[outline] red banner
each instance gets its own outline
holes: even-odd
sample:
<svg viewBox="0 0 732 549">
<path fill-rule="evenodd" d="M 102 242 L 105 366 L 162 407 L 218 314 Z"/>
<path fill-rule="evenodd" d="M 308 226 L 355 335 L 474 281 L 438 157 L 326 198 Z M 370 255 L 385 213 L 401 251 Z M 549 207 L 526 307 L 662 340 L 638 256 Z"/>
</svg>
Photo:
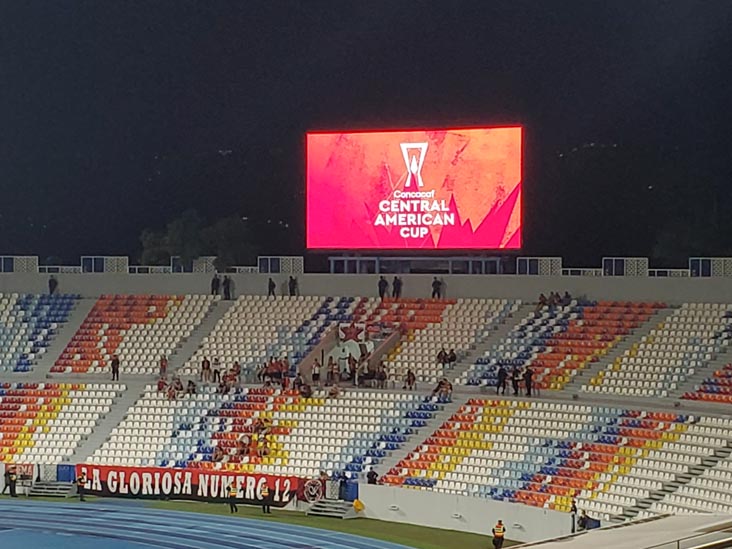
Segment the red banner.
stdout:
<svg viewBox="0 0 732 549">
<path fill-rule="evenodd" d="M 263 488 L 267 486 L 269 494 L 266 500 L 271 506 L 283 507 L 297 497 L 302 479 L 295 477 L 288 477 L 259 474 L 234 473 L 197 469 L 175 469 L 169 468 L 105 466 L 84 464 L 75 466 L 77 477 L 86 472 L 87 481 L 85 488 L 87 493 L 108 497 L 122 497 L 156 499 L 170 499 L 224 502 L 230 500 L 228 488 L 233 481 L 238 490 L 237 503 L 260 505 L 264 503 Z"/>
</svg>

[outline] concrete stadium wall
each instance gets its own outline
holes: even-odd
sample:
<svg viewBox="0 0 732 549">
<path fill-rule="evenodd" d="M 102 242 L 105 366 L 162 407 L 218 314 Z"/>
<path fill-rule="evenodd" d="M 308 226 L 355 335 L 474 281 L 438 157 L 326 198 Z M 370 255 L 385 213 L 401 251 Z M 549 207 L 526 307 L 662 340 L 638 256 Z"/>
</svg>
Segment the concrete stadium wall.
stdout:
<svg viewBox="0 0 732 549">
<path fill-rule="evenodd" d="M 507 529 L 507 539 L 525 542 L 537 541 L 571 533 L 571 516 L 565 513 L 518 504 L 395 487 L 367 485 L 360 485 L 359 490 L 359 498 L 365 505 L 364 515 L 369 518 L 387 521 L 414 524 L 430 527 L 489 535 L 497 520 L 502 520 Z M 391 509 L 394 505 L 399 509 Z"/>
<path fill-rule="evenodd" d="M 453 275 L 443 277 L 446 297 L 478 297 L 517 298 L 534 301 L 540 292 L 568 290 L 574 296 L 585 295 L 593 299 L 642 300 L 664 301 L 669 303 L 694 302 L 732 302 L 732 280 L 723 278 L 634 278 L 612 277 L 552 277 L 505 275 Z M 80 293 L 85 297 L 95 297 L 105 293 L 209 293 L 211 275 L 207 274 L 58 274 L 59 292 Z M 377 295 L 377 275 L 351 275 L 305 274 L 298 277 L 300 295 Z M 22 292 L 37 293 L 47 291 L 47 276 L 40 274 L 0 273 L 0 292 Z M 232 276 L 234 295 L 266 295 L 269 274 L 237 274 Z M 432 277 L 428 275 L 404 275 L 403 297 L 424 297 L 430 295 Z M 280 290 L 286 283 L 287 275 L 273 276 Z"/>
</svg>

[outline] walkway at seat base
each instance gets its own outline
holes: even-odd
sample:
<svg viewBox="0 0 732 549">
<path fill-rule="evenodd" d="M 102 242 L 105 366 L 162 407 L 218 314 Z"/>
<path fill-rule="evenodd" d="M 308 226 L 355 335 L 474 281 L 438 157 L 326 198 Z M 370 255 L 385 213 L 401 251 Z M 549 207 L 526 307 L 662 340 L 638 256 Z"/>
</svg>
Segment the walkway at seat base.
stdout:
<svg viewBox="0 0 732 549">
<path fill-rule="evenodd" d="M 139 506 L 110 503 L 66 504 L 24 500 L 12 501 L 2 500 L 0 504 L 0 515 L 3 519 L 0 528 L 0 546 L 4 549 L 52 548 L 57 549 L 117 549 L 159 547 L 171 549 L 410 549 L 403 545 L 331 531 L 276 522 L 234 518 L 175 511 L 167 511 Z"/>
</svg>

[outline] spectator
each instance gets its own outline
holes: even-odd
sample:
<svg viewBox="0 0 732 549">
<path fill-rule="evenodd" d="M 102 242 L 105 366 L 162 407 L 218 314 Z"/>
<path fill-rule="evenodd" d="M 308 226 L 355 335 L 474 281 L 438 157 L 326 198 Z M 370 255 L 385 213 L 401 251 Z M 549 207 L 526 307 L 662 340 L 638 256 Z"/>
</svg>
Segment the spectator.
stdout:
<svg viewBox="0 0 732 549">
<path fill-rule="evenodd" d="M 570 513 L 571 515 L 571 533 L 575 533 L 576 532 L 577 522 L 577 512 L 578 512 L 575 499 L 572 500 L 572 501 Z"/>
<path fill-rule="evenodd" d="M 311 386 L 305 383 L 303 383 L 300 387 L 299 392 L 301 397 L 304 398 L 311 398 L 313 393 L 312 388 Z"/>
<path fill-rule="evenodd" d="M 386 389 L 386 383 L 388 378 L 388 374 L 385 365 L 383 361 L 381 361 L 378 367 L 376 374 L 377 388 L 382 389 Z"/>
<path fill-rule="evenodd" d="M 505 535 L 506 529 L 502 522 L 502 520 L 498 520 L 496 525 L 492 529 L 493 538 L 492 542 L 495 549 L 501 549 L 503 546 Z"/>
<path fill-rule="evenodd" d="M 451 348 L 447 356 L 447 360 L 449 367 L 453 367 L 457 360 L 457 356 L 455 350 Z"/>
<path fill-rule="evenodd" d="M 442 295 L 442 282 L 436 277 L 433 278 L 432 287 L 432 298 L 435 299 L 441 299 Z"/>
<path fill-rule="evenodd" d="M 182 381 L 179 377 L 178 378 L 177 376 L 173 378 L 172 386 L 175 392 L 176 392 L 176 396 L 181 396 L 184 392 L 184 387 Z"/>
<path fill-rule="evenodd" d="M 193 380 L 188 380 L 186 390 L 186 394 L 189 395 L 195 395 L 197 387 Z"/>
<path fill-rule="evenodd" d="M 54 295 L 58 287 L 58 282 L 54 275 L 50 275 L 48 282 L 49 293 L 50 295 Z"/>
<path fill-rule="evenodd" d="M 111 366 L 112 378 L 113 381 L 119 381 L 119 372 L 120 362 L 119 358 L 117 354 L 113 354 L 111 362 Z"/>
<path fill-rule="evenodd" d="M 437 362 L 439 365 L 444 367 L 448 362 L 448 354 L 444 346 L 443 346 L 439 352 L 437 356 Z"/>
<path fill-rule="evenodd" d="M 380 276 L 378 283 L 378 293 L 381 300 L 383 300 L 387 294 L 388 288 L 388 283 L 384 276 Z"/>
<path fill-rule="evenodd" d="M 266 375 L 267 369 L 267 364 L 266 362 L 261 365 L 260 365 L 257 371 L 257 379 L 264 384 Z"/>
<path fill-rule="evenodd" d="M 447 378 L 443 378 L 442 387 L 440 391 L 439 396 L 445 399 L 451 400 L 453 389 L 451 382 Z"/>
<path fill-rule="evenodd" d="M 339 397 L 341 393 L 341 391 L 337 381 L 331 386 L 331 387 L 328 394 L 329 397 L 334 399 Z"/>
<path fill-rule="evenodd" d="M 549 296 L 547 302 L 548 307 L 550 311 L 552 311 L 558 306 L 560 298 L 558 294 L 556 294 L 552 291 Z"/>
<path fill-rule="evenodd" d="M 239 380 L 241 373 L 241 367 L 238 361 L 234 361 L 234 363 L 231 369 L 231 371 L 232 375 L 236 377 L 236 382 L 239 382 Z"/>
<path fill-rule="evenodd" d="M 299 371 L 293 382 L 293 388 L 294 390 L 299 391 L 301 387 L 305 384 L 302 374 Z"/>
<path fill-rule="evenodd" d="M 298 292 L 298 283 L 296 278 L 292 276 L 290 276 L 288 282 L 289 295 L 292 296 L 296 296 Z"/>
<path fill-rule="evenodd" d="M 168 385 L 167 381 L 165 377 L 162 377 L 158 380 L 157 385 L 157 391 L 160 392 L 165 392 L 168 386 Z"/>
<path fill-rule="evenodd" d="M 547 297 L 542 293 L 541 293 L 538 299 L 537 306 L 535 310 L 536 313 L 540 312 L 543 308 L 547 307 L 549 302 L 548 301 Z"/>
<path fill-rule="evenodd" d="M 212 457 L 212 461 L 215 462 L 221 462 L 224 458 L 224 454 L 221 448 L 222 447 L 216 446 L 213 453 Z"/>
<path fill-rule="evenodd" d="M 577 527 L 579 531 L 583 531 L 583 530 L 587 529 L 588 523 L 588 518 L 587 514 L 585 510 L 583 510 L 577 522 Z"/>
<path fill-rule="evenodd" d="M 497 379 L 496 394 L 500 391 L 502 395 L 505 395 L 507 383 L 508 373 L 506 369 L 503 365 L 500 365 L 497 375 Z"/>
<path fill-rule="evenodd" d="M 320 389 L 321 385 L 321 372 L 322 366 L 316 357 L 311 367 L 311 371 L 310 380 L 313 384 L 317 385 Z M 333 361 L 332 355 L 329 359 L 329 366 Z M 307 376 L 306 379 L 307 382 Z"/>
<path fill-rule="evenodd" d="M 327 385 L 332 385 L 337 383 L 340 379 L 340 369 L 338 365 L 335 361 L 331 355 L 329 360 L 327 376 Z"/>
<path fill-rule="evenodd" d="M 373 468 L 372 466 L 366 476 L 367 478 L 367 483 L 371 485 L 377 485 L 378 475 Z"/>
<path fill-rule="evenodd" d="M 211 281 L 211 294 L 214 295 L 219 295 L 219 293 L 221 282 L 219 277 L 217 273 L 215 273 Z"/>
<path fill-rule="evenodd" d="M 204 357 L 201 363 L 200 375 L 199 377 L 201 382 L 206 383 L 211 381 L 211 364 L 208 358 Z"/>
<path fill-rule="evenodd" d="M 316 366 L 317 365 L 319 369 L 319 363 L 317 358 L 315 358 L 312 363 L 310 361 L 306 360 L 300 363 L 298 371 L 302 378 L 304 383 L 313 384 L 313 373 Z"/>
<path fill-rule="evenodd" d="M 441 380 L 437 382 L 437 386 L 433 389 L 432 388 L 432 393 L 431 397 L 434 398 L 439 395 L 442 396 L 442 395 L 445 390 L 445 383 L 447 383 L 447 379 L 446 378 L 442 378 Z"/>
<path fill-rule="evenodd" d="M 220 361 L 218 357 L 214 357 L 213 362 L 213 381 L 216 382 L 220 382 L 221 378 L 221 366 Z"/>
<path fill-rule="evenodd" d="M 169 401 L 170 400 L 175 400 L 177 395 L 174 385 L 172 383 L 167 386 L 166 395 Z"/>
<path fill-rule="evenodd" d="M 564 295 L 561 300 L 561 305 L 562 307 L 566 307 L 570 305 L 572 301 L 572 297 L 569 293 L 569 292 L 565 291 Z"/>
<path fill-rule="evenodd" d="M 405 379 L 405 384 L 403 389 L 410 390 L 416 390 L 416 377 L 414 373 L 411 369 L 408 369 Z"/>
<path fill-rule="evenodd" d="M 166 356 L 162 355 L 160 360 L 159 373 L 160 377 L 167 377 L 168 360 Z"/>
<path fill-rule="evenodd" d="M 393 280 L 392 287 L 392 297 L 396 299 L 401 298 L 402 289 L 403 285 L 403 282 L 401 278 L 396 275 Z"/>
<path fill-rule="evenodd" d="M 223 289 L 223 297 L 226 301 L 231 299 L 231 285 L 232 281 L 228 275 L 224 276 L 224 277 L 222 285 Z"/>
<path fill-rule="evenodd" d="M 274 280 L 270 277 L 268 281 L 268 297 L 276 297 L 275 291 L 276 289 L 276 284 Z"/>
<path fill-rule="evenodd" d="M 357 362 L 355 358 L 352 354 L 349 354 L 348 359 L 348 371 L 349 377 L 347 378 L 355 383 L 357 372 Z"/>
<path fill-rule="evenodd" d="M 513 396 L 519 396 L 519 383 L 522 377 L 520 369 L 518 366 L 514 366 L 511 377 L 512 381 L 513 392 Z"/>
<path fill-rule="evenodd" d="M 530 367 L 527 367 L 523 375 L 524 383 L 525 384 L 526 396 L 529 397 L 531 396 L 533 371 Z"/>
</svg>

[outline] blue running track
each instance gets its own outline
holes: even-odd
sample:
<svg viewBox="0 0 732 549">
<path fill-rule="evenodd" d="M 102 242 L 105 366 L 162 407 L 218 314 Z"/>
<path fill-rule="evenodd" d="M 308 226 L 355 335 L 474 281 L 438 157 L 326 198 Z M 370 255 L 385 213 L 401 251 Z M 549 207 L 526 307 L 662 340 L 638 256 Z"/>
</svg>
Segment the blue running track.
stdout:
<svg viewBox="0 0 732 549">
<path fill-rule="evenodd" d="M 230 518 L 212 515 L 147 508 L 141 505 L 112 503 L 67 504 L 32 501 L 12 501 L 2 500 L 0 504 L 0 548 L 5 549 L 134 549 L 153 547 L 171 549 L 410 549 L 403 545 L 331 531 L 262 520 Z"/>
</svg>

